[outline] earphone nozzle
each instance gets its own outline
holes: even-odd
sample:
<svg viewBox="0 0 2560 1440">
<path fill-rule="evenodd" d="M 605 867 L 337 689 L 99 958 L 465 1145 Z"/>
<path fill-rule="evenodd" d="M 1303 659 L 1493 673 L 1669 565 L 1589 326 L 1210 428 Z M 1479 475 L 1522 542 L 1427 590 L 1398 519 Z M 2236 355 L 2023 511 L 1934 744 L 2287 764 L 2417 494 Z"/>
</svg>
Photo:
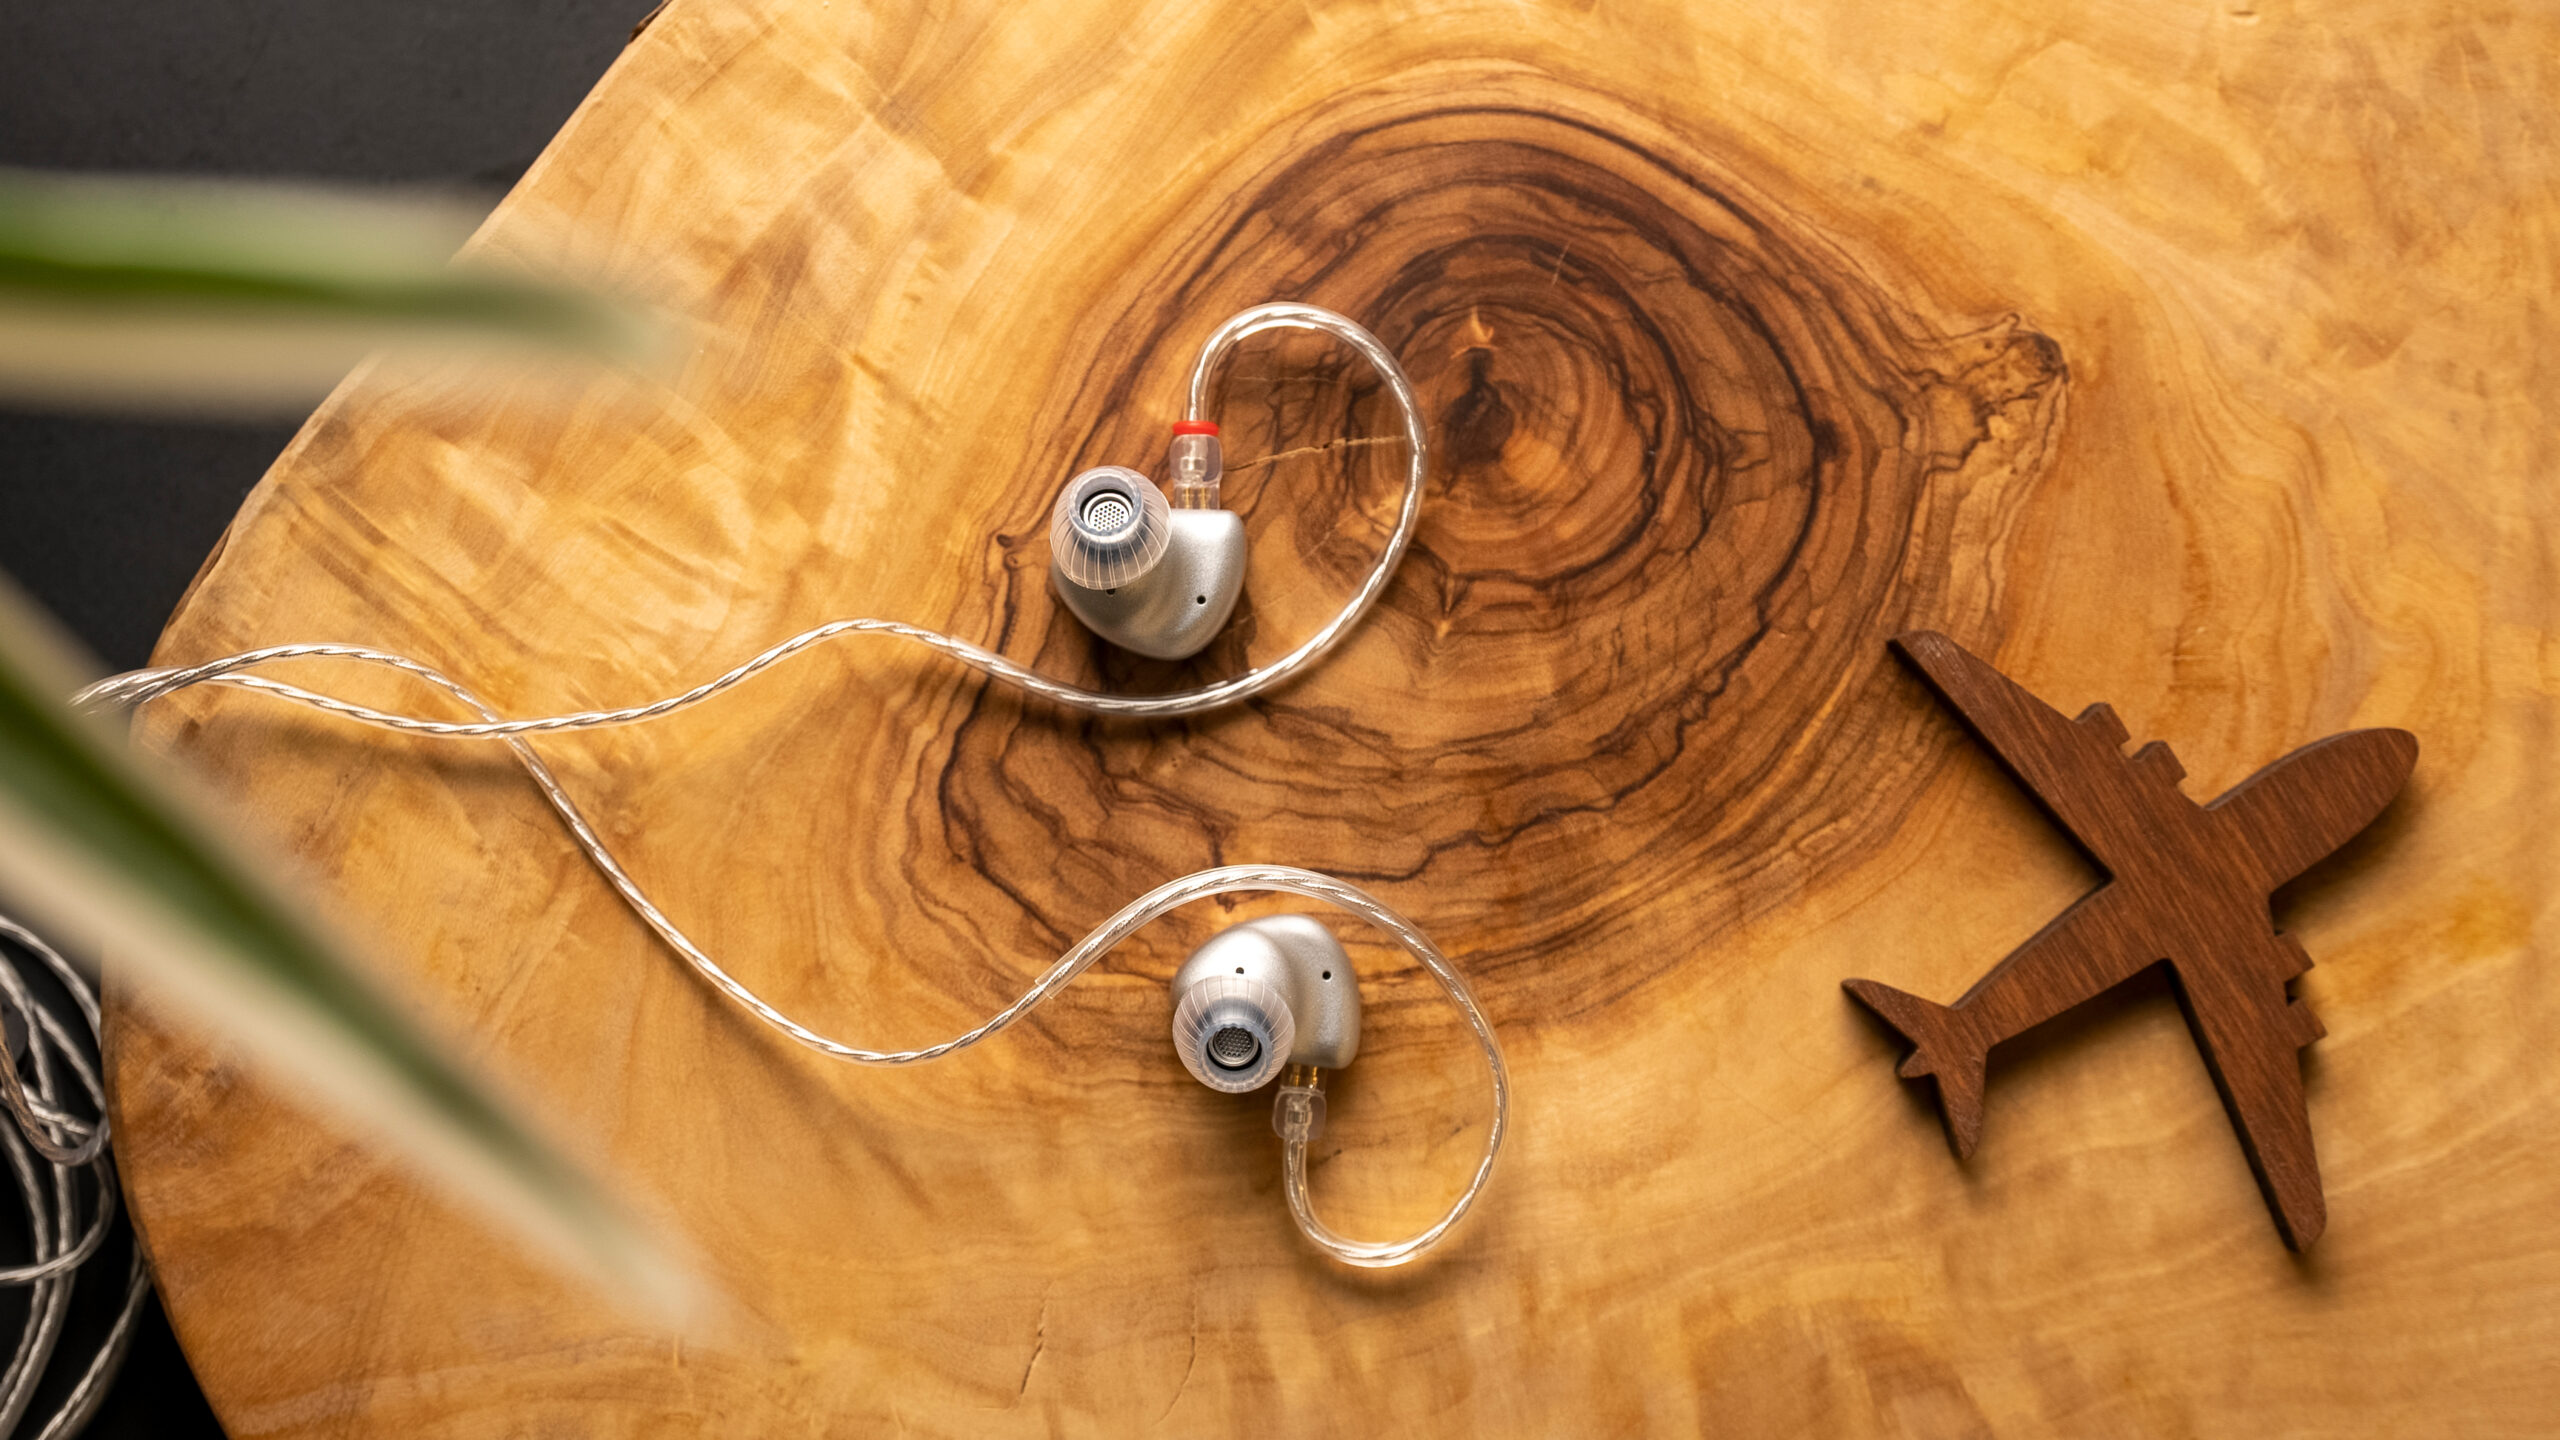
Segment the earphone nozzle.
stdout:
<svg viewBox="0 0 2560 1440">
<path fill-rule="evenodd" d="M 1162 491 L 1142 474 L 1126 467 L 1109 466 L 1083 471 L 1068 482 L 1054 507 L 1050 529 L 1051 556 L 1059 574 L 1073 584 L 1095 590 L 1109 590 L 1143 577 L 1161 560 L 1171 540 L 1170 505 Z"/>
<path fill-rule="evenodd" d="M 1264 1086 L 1287 1061 L 1296 1043 L 1296 1024 L 1286 1001 L 1271 984 L 1243 975 L 1211 975 L 1188 987 L 1177 1004 L 1172 1030 L 1179 1057 L 1192 1076 L 1210 1088 L 1233 1094 Z"/>
</svg>

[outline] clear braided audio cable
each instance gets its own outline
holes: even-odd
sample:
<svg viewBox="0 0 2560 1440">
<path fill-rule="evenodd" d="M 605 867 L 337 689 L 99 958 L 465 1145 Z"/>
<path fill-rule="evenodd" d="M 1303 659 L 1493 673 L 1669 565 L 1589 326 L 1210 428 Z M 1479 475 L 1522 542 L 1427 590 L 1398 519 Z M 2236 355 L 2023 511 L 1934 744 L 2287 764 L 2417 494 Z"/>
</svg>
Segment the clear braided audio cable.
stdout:
<svg viewBox="0 0 2560 1440">
<path fill-rule="evenodd" d="M 856 1064 L 897 1065 L 933 1060 L 989 1037 L 1024 1017 L 1133 932 L 1182 904 L 1234 891 L 1277 891 L 1319 900 L 1367 920 L 1392 936 L 1439 982 L 1475 1036 L 1488 1063 L 1493 1103 L 1484 1156 L 1466 1188 L 1441 1219 L 1413 1238 L 1386 1244 L 1347 1240 L 1318 1222 L 1305 1195 L 1305 1132 L 1282 1136 L 1292 1216 L 1313 1243 L 1347 1264 L 1368 1267 L 1399 1265 L 1435 1244 L 1467 1212 L 1488 1180 L 1507 1124 L 1508 1080 L 1498 1042 L 1462 976 L 1413 925 L 1358 888 L 1315 872 L 1280 866 L 1228 866 L 1181 877 L 1134 901 L 1067 951 L 1013 1003 L 968 1032 L 920 1049 L 880 1050 L 851 1045 L 811 1029 L 770 1004 L 712 959 L 660 909 L 612 853 L 526 737 L 644 722 L 699 704 L 822 642 L 847 634 L 887 634 L 925 645 L 986 676 L 1067 708 L 1107 716 L 1160 719 L 1192 715 L 1240 701 L 1279 685 L 1323 655 L 1370 609 L 1392 576 L 1416 525 L 1428 467 L 1427 439 L 1418 400 L 1395 357 L 1366 329 L 1336 312 L 1284 302 L 1254 307 L 1225 322 L 1206 341 L 1190 376 L 1187 418 L 1202 419 L 1212 380 L 1239 342 L 1274 329 L 1307 329 L 1334 336 L 1360 354 L 1382 378 L 1401 419 L 1409 460 L 1400 513 L 1376 564 L 1333 618 L 1280 659 L 1227 681 L 1158 696 L 1111 696 L 1047 678 L 958 638 L 903 623 L 864 616 L 814 627 L 691 689 L 649 704 L 530 718 L 506 719 L 465 686 L 419 660 L 368 647 L 326 644 L 273 645 L 189 666 L 158 667 L 111 677 L 79 691 L 73 703 L 89 708 L 140 705 L 200 683 L 250 689 L 365 724 L 435 737 L 502 739 L 562 821 L 581 850 L 631 911 L 712 986 L 768 1026 L 815 1051 Z M 314 658 L 387 667 L 437 687 L 480 718 L 474 722 L 437 720 L 361 705 L 247 671 L 274 663 Z"/>
<path fill-rule="evenodd" d="M 1367 329 L 1334 312 L 1303 304 L 1281 303 L 1254 307 L 1225 322 L 1205 343 L 1191 373 L 1186 418 L 1202 419 L 1213 379 L 1239 342 L 1276 329 L 1308 329 L 1335 336 L 1361 355 L 1376 371 L 1392 397 L 1408 452 L 1406 483 L 1396 520 L 1375 563 L 1343 607 L 1305 641 L 1272 663 L 1211 685 L 1154 696 L 1117 695 L 1077 687 L 1043 676 L 967 641 L 914 625 L 870 617 L 837 620 L 811 628 L 684 692 L 644 705 L 511 720 L 448 722 L 387 712 L 269 681 L 257 687 L 345 717 L 414 733 L 460 738 L 506 736 L 634 723 L 655 719 L 698 704 L 815 645 L 850 634 L 885 634 L 926 646 L 1000 683 L 1067 707 L 1099 715 L 1144 719 L 1183 718 L 1232 704 L 1277 687 L 1326 653 L 1373 607 L 1401 560 L 1417 523 L 1428 470 L 1428 440 L 1419 402 L 1397 360 Z M 348 658 L 397 663 L 422 673 L 423 668 L 363 647 L 324 644 L 267 646 L 190 666 L 143 669 L 108 678 L 79 691 L 75 704 L 135 705 L 200 682 L 271 663 L 298 658 Z"/>
</svg>

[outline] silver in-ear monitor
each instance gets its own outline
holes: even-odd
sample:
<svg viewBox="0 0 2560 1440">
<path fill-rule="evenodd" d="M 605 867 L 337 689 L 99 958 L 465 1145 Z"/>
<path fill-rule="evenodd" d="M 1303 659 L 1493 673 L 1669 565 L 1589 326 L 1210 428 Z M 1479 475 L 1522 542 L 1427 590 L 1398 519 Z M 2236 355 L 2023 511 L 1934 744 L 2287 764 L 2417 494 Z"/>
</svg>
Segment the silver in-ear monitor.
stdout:
<svg viewBox="0 0 2560 1440">
<path fill-rule="evenodd" d="M 1195 951 L 1173 977 L 1173 1042 L 1184 1065 L 1203 1085 L 1234 1094 L 1260 1088 L 1287 1067 L 1337 1071 L 1357 1056 L 1360 1037 L 1360 1003 L 1356 973 L 1342 947 L 1321 923 L 1305 915 L 1281 915 L 1231 926 Z"/>
<path fill-rule="evenodd" d="M 1171 978 L 1172 1042 L 1184 1068 L 1203 1085 L 1228 1094 L 1257 1090 L 1275 1081 L 1271 1126 L 1282 1142 L 1284 1198 L 1297 1225 L 1312 1242 L 1345 1263 L 1369 1268 L 1401 1265 L 1435 1244 L 1465 1215 L 1488 1180 L 1507 1125 L 1508 1077 L 1491 1028 L 1458 971 L 1416 927 L 1366 893 L 1331 877 L 1275 866 L 1237 866 L 1175 881 L 1135 903 L 1077 949 L 1081 950 L 1173 905 L 1234 889 L 1268 890 L 1322 901 L 1385 931 L 1444 991 L 1483 1052 L 1491 1085 L 1492 1110 L 1483 1155 L 1467 1187 L 1434 1224 L 1406 1239 L 1376 1243 L 1342 1237 L 1315 1215 L 1308 1189 L 1306 1150 L 1326 1120 L 1326 1074 L 1349 1065 L 1361 1051 L 1362 1009 L 1358 974 L 1331 930 L 1310 915 L 1285 914 L 1234 924 L 1195 949 Z"/>
<path fill-rule="evenodd" d="M 1274 328 L 1325 332 L 1358 352 L 1381 376 L 1396 403 L 1411 452 L 1404 503 L 1379 563 L 1335 621 L 1260 674 L 1273 679 L 1327 649 L 1377 597 L 1409 540 L 1421 498 L 1425 448 L 1417 401 L 1401 368 L 1372 334 L 1352 321 L 1318 307 L 1282 303 L 1255 307 L 1231 319 L 1206 341 L 1191 373 L 1185 417 L 1174 425 L 1167 458 L 1171 498 L 1139 472 L 1115 465 L 1086 470 L 1070 479 L 1053 507 L 1049 532 L 1052 582 L 1062 601 L 1096 636 L 1151 658 L 1178 660 L 1197 654 L 1224 627 L 1243 591 L 1247 554 L 1242 518 L 1220 505 L 1223 458 L 1218 427 L 1206 417 L 1212 377 L 1239 341 Z M 1222 695 L 1242 681 L 1213 688 Z"/>
<path fill-rule="evenodd" d="M 1201 420 L 1176 425 L 1167 468 L 1176 479 L 1173 501 L 1141 473 L 1113 465 L 1085 471 L 1070 480 L 1054 507 L 1050 529 L 1053 582 L 1061 598 L 1089 629 L 1120 647 L 1157 659 L 1184 659 L 1204 648 L 1229 619 L 1242 592 L 1247 552 L 1242 519 L 1218 505 L 1222 460 L 1216 426 Z"/>
</svg>

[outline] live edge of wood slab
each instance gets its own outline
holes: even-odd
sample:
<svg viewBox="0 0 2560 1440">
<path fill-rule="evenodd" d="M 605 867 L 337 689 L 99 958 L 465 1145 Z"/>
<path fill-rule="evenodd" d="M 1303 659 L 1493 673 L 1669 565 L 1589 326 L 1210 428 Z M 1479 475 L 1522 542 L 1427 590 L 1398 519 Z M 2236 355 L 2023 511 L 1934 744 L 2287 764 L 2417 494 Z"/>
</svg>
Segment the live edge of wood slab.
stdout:
<svg viewBox="0 0 2560 1440">
<path fill-rule="evenodd" d="M 289 640 L 365 641 L 430 659 L 518 714 L 657 697 L 827 617 L 877 613 L 972 636 L 1048 673 L 1136 691 L 1220 676 L 1279 653 L 1336 607 L 1385 533 L 1397 465 L 1375 385 L 1321 345 L 1258 346 L 1226 389 L 1227 444 L 1236 475 L 1254 566 L 1240 619 L 1197 663 L 1167 668 L 1099 651 L 1045 591 L 1043 514 L 1059 479 L 1087 463 L 1155 464 L 1197 339 L 1236 307 L 1298 297 L 1361 317 L 1412 369 L 1441 453 L 1416 543 L 1376 613 L 1306 681 L 1227 715 L 1141 728 L 1029 707 L 909 648 L 856 641 L 662 724 L 543 742 L 629 864 L 708 948 L 791 1013 L 875 1044 L 940 1039 L 1004 1002 L 1060 947 L 1147 886 L 1220 861 L 1286 861 L 1351 876 L 1418 920 L 1474 977 L 1515 1066 L 1517 1131 L 1486 1201 L 1442 1253 L 1407 1273 L 1345 1274 L 1309 1253 L 1285 1219 L 1264 1104 L 1201 1089 L 1172 1060 L 1163 978 L 1224 916 L 1191 913 L 1131 943 L 1027 1028 L 927 1070 L 858 1072 L 794 1049 L 714 997 L 618 907 L 494 747 L 391 740 L 232 693 L 173 701 L 139 731 L 251 805 L 419 1002 L 693 1244 L 744 1319 L 707 1339 L 635 1330 L 189 1036 L 117 1001 L 111 1051 L 122 1172 L 181 1340 L 237 1435 L 817 1434 L 2530 1434 L 2560 1412 L 2560 988 L 2546 962 L 2555 735 L 2555 17 L 2515 7 L 1946 4 L 754 4 L 677 0 L 639 38 L 489 226 L 489 251 L 583 261 L 703 318 L 698 349 L 669 384 L 596 378 L 559 405 L 490 397 L 440 375 L 363 375 L 320 411 L 248 504 L 162 640 L 164 661 Z M 2138 995 L 2003 1048 L 1981 1150 L 1960 1166 L 1842 978 L 1949 996 L 2092 881 L 2080 860 L 1888 659 L 1887 635 L 1941 629 L 2067 711 L 2103 698 L 2212 794 L 2307 738 L 2383 724 L 2422 738 L 2417 778 L 2376 829 L 2277 899 L 2328 1035 L 2304 1053 L 2330 1226 L 2308 1258 L 2282 1247 L 2168 993 Z M 1434 1214 L 1465 1176 L 1487 1116 L 1478 1058 L 1423 978 L 1353 932 L 1373 975 L 1363 1058 L 1341 1076 L 1313 1184 L 1339 1228 L 1387 1236 Z"/>
</svg>

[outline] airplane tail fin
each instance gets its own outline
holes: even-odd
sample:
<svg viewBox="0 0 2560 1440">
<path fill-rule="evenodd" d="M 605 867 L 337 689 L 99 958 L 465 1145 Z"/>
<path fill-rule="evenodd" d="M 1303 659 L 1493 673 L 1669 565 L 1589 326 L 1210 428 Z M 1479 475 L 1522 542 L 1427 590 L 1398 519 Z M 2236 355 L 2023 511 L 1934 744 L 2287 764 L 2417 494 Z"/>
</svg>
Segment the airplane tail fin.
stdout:
<svg viewBox="0 0 2560 1440">
<path fill-rule="evenodd" d="M 1935 1077 L 1948 1135 L 1959 1159 L 1971 1156 L 1982 1130 L 1987 1048 L 1968 1034 L 1952 1009 L 1871 980 L 1844 981 L 1844 989 L 1914 1044 L 1914 1051 L 1898 1070 L 1904 1078 Z"/>
</svg>

